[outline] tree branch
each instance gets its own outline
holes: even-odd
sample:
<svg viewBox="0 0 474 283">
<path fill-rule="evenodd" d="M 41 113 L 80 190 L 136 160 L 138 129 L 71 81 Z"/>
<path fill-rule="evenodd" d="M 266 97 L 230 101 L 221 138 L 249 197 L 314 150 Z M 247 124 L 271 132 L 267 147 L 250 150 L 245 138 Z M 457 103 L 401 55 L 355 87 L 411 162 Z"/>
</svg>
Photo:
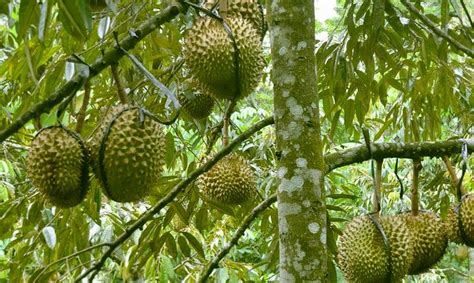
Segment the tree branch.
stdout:
<svg viewBox="0 0 474 283">
<path fill-rule="evenodd" d="M 178 184 L 164 197 L 156 204 L 146 212 L 144 213 L 114 241 L 110 243 L 109 247 L 97 263 L 87 270 L 77 278 L 74 281 L 79 282 L 84 278 L 85 278 L 92 273 L 90 280 L 96 275 L 103 266 L 108 258 L 112 255 L 113 251 L 123 243 L 137 230 L 141 228 L 144 224 L 152 219 L 154 215 L 158 213 L 163 208 L 172 201 L 173 201 L 176 196 L 199 176 L 207 171 L 221 159 L 232 151 L 235 147 L 258 131 L 267 126 L 273 124 L 274 120 L 272 116 L 257 123 L 230 143 L 230 144 L 219 152 L 211 159 L 194 171 L 185 179 Z"/>
<path fill-rule="evenodd" d="M 75 131 L 80 134 L 82 130 L 85 120 L 85 118 L 90 99 L 90 94 L 91 90 L 90 81 L 91 80 L 87 79 L 84 84 L 84 95 L 81 107 L 77 115 L 77 121 Z"/>
<path fill-rule="evenodd" d="M 0 143 L 19 130 L 30 120 L 36 116 L 50 111 L 55 106 L 59 104 L 65 99 L 74 94 L 74 92 L 82 83 L 86 79 L 94 77 L 107 67 L 118 62 L 119 59 L 124 56 L 123 50 L 116 48 L 112 48 L 108 50 L 90 66 L 90 71 L 88 75 L 82 74 L 78 74 L 55 91 L 50 97 L 43 101 L 32 107 L 8 127 L 0 132 Z M 137 43 L 143 39 L 147 35 L 164 23 L 169 22 L 181 12 L 185 10 L 185 7 L 179 4 L 173 4 L 164 9 L 158 14 L 139 26 L 138 28 L 134 29 L 134 33 L 128 35 L 119 42 L 122 49 L 127 50 L 133 49 Z"/>
<path fill-rule="evenodd" d="M 253 221 L 260 213 L 266 209 L 277 200 L 277 195 L 275 194 L 270 197 L 262 202 L 252 210 L 252 212 L 246 216 L 237 230 L 229 243 L 225 245 L 223 249 L 208 263 L 204 271 L 202 272 L 198 282 L 205 282 L 209 277 L 214 269 L 218 267 L 219 262 L 229 253 L 233 246 L 237 245 L 238 242 Z"/>
<path fill-rule="evenodd" d="M 410 3 L 406 0 L 401 0 L 402 4 L 410 11 L 414 14 L 427 26 L 437 35 L 440 37 L 444 38 L 446 40 L 457 49 L 463 52 L 472 58 L 474 58 L 474 50 L 467 47 L 457 41 L 448 34 L 436 26 L 436 24 L 432 22 L 429 18 L 424 15 L 418 10 L 416 8 L 413 4 Z"/>
<path fill-rule="evenodd" d="M 112 64 L 111 67 L 111 74 L 115 81 L 117 89 L 117 93 L 121 104 L 128 104 L 128 97 L 119 74 L 117 65 L 116 64 Z"/>
<path fill-rule="evenodd" d="M 441 157 L 445 155 L 450 155 L 460 153 L 463 143 L 467 144 L 469 152 L 474 152 L 474 139 L 460 139 L 454 140 L 429 142 L 409 143 L 405 144 L 401 143 L 371 143 L 372 155 L 373 159 L 396 158 L 403 158 L 412 159 L 418 157 Z M 337 168 L 369 160 L 371 159 L 367 148 L 364 144 L 337 152 L 328 154 L 325 155 L 326 173 L 328 173 Z"/>
</svg>

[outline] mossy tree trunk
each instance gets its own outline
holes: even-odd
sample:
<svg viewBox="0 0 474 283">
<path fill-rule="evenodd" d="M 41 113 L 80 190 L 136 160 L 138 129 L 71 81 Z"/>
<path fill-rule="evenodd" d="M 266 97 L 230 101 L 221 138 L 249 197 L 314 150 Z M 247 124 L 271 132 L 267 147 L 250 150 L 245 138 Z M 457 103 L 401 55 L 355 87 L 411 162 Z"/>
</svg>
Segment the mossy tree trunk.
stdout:
<svg viewBox="0 0 474 283">
<path fill-rule="evenodd" d="M 273 67 L 272 80 L 274 84 L 274 111 L 277 139 L 277 147 L 281 155 L 277 170 L 279 179 L 278 196 L 279 229 L 280 237 L 280 282 L 301 282 L 306 281 L 325 282 L 327 273 L 326 224 L 326 211 L 324 199 L 323 176 L 324 164 L 320 134 L 318 99 L 316 88 L 316 76 L 314 52 L 315 37 L 314 1 L 275 0 L 267 2 Z"/>
</svg>

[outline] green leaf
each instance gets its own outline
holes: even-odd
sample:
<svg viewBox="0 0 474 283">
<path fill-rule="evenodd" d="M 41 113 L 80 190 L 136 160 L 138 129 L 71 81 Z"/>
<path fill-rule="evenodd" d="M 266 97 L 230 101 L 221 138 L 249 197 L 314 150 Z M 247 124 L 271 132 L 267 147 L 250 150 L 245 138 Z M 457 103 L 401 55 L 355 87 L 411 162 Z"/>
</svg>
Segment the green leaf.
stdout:
<svg viewBox="0 0 474 283">
<path fill-rule="evenodd" d="M 195 224 L 197 229 L 202 233 L 208 228 L 208 210 L 205 208 L 207 207 L 201 207 L 201 208 L 198 212 L 195 217 Z"/>
<path fill-rule="evenodd" d="M 19 15 L 19 20 L 17 26 L 18 39 L 21 41 L 27 32 L 29 28 L 32 24 L 37 24 L 39 19 L 39 10 L 40 12 L 39 6 L 36 0 L 22 0 L 20 4 Z"/>
<path fill-rule="evenodd" d="M 186 232 L 181 233 L 185 236 L 189 243 L 191 245 L 201 258 L 205 259 L 205 255 L 204 250 L 200 242 L 191 234 L 187 232 Z"/>
<path fill-rule="evenodd" d="M 72 36 L 77 39 L 82 41 L 86 41 L 89 33 L 91 29 L 92 18 L 89 6 L 85 4 L 85 0 L 78 0 L 74 1 L 64 0 L 58 0 L 59 12 L 59 19 L 63 25 L 64 29 Z"/>
<path fill-rule="evenodd" d="M 186 238 L 181 235 L 178 238 L 178 245 L 181 251 L 186 257 L 190 257 L 191 255 L 189 246 L 187 241 Z"/>
</svg>

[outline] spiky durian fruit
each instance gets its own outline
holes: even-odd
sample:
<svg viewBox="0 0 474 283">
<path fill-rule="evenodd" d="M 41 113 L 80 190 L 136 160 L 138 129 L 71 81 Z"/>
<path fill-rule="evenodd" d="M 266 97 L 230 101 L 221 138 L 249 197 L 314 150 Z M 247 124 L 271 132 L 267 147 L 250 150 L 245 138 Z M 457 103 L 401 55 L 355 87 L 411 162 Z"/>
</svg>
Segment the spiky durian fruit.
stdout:
<svg viewBox="0 0 474 283">
<path fill-rule="evenodd" d="M 462 227 L 461 233 L 464 244 L 470 247 L 474 247 L 474 194 L 468 194 L 463 197 L 460 205 L 459 212 L 459 216 Z"/>
<path fill-rule="evenodd" d="M 442 220 L 435 214 L 431 212 L 422 212 L 415 216 L 410 213 L 404 213 L 399 216 L 407 223 L 411 236 L 413 248 L 413 259 L 408 272 L 409 275 L 418 274 L 424 272 L 434 265 L 443 257 L 448 243 L 447 238 Z"/>
<path fill-rule="evenodd" d="M 222 23 L 214 19 L 208 18 L 202 18 L 198 20 L 189 31 L 186 37 L 183 48 L 184 59 L 191 76 L 195 78 L 198 82 L 198 86 L 203 90 L 207 90 L 212 97 L 223 99 L 238 99 L 248 95 L 256 88 L 261 77 L 264 64 L 263 53 L 258 33 L 250 22 L 240 17 L 229 17 L 224 20 L 230 29 L 236 44 L 238 51 L 234 48 L 233 42 Z M 237 72 L 236 64 L 239 67 Z"/>
<path fill-rule="evenodd" d="M 444 218 L 444 222 L 445 232 L 449 241 L 454 242 L 460 244 L 463 242 L 460 231 L 458 215 L 458 211 L 459 207 L 455 205 L 453 205 L 449 209 L 445 219 Z"/>
<path fill-rule="evenodd" d="M 367 216 L 361 216 L 354 219 L 346 225 L 343 233 L 339 239 L 338 259 L 338 263 L 346 279 L 350 282 L 399 282 L 408 272 L 409 266 L 413 259 L 413 252 L 407 224 L 398 217 L 382 217 L 378 218 L 378 222 L 382 228 L 387 238 L 390 248 L 388 248 L 384 242 L 384 238 L 371 219 Z"/>
<path fill-rule="evenodd" d="M 90 144 L 94 158 L 93 163 L 94 171 L 101 183 L 107 196 L 116 202 L 127 202 L 138 201 L 148 194 L 155 184 L 159 176 L 164 160 L 164 148 L 165 144 L 164 133 L 160 124 L 148 116 L 147 112 L 137 107 L 121 106 L 115 108 L 108 113 L 99 130 Z"/>
<path fill-rule="evenodd" d="M 189 87 L 182 93 L 178 97 L 180 103 L 184 112 L 194 119 L 203 119 L 207 117 L 212 113 L 212 109 L 215 102 L 213 98 L 205 93 L 196 89 L 196 88 Z"/>
<path fill-rule="evenodd" d="M 251 22 L 255 29 L 262 35 L 265 29 L 264 22 L 264 18 L 263 9 L 257 0 L 234 0 L 229 3 L 229 7 L 228 14 L 232 16 L 240 16 L 247 20 Z"/>
<path fill-rule="evenodd" d="M 230 204 L 240 204 L 245 202 L 252 198 L 256 198 L 258 194 L 256 190 L 256 186 L 253 169 L 249 165 L 247 160 L 237 154 L 231 154 L 225 157 L 212 167 L 209 171 L 198 177 L 196 184 L 203 194 L 212 200 Z"/>
<path fill-rule="evenodd" d="M 55 206 L 67 208 L 72 207 L 80 203 L 84 198 L 87 192 L 89 183 L 88 170 L 89 154 L 84 144 L 79 136 L 75 133 L 67 129 L 60 126 L 54 126 L 40 130 L 32 142 L 27 162 L 27 173 L 34 186 Z"/>
</svg>

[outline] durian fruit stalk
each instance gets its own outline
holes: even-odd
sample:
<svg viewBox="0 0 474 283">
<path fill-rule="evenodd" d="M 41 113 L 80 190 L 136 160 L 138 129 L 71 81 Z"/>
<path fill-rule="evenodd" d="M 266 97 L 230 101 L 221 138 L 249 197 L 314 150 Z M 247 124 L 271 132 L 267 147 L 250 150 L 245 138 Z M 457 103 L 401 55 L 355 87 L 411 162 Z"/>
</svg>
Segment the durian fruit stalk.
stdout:
<svg viewBox="0 0 474 283">
<path fill-rule="evenodd" d="M 421 212 L 415 216 L 410 213 L 404 213 L 399 216 L 408 226 L 413 247 L 414 257 L 409 269 L 408 274 L 412 275 L 424 272 L 430 268 L 442 258 L 446 250 L 447 244 L 448 243 L 447 238 L 442 220 L 435 214 L 431 212 Z"/>
<path fill-rule="evenodd" d="M 264 32 L 265 26 L 263 8 L 259 3 L 258 0 L 229 0 L 228 6 L 227 8 L 226 15 L 232 16 L 241 17 L 249 21 L 257 31 L 263 35 L 263 30 Z M 210 8 L 214 5 L 216 1 L 208 1 L 205 5 L 206 8 Z M 223 1 L 218 1 L 222 6 Z"/>
<path fill-rule="evenodd" d="M 89 182 L 88 170 L 89 156 L 87 149 L 79 136 L 75 133 L 67 129 L 60 126 L 52 126 L 54 127 L 44 128 L 36 135 L 31 144 L 27 161 L 27 173 L 34 186 L 54 205 L 59 207 L 66 208 L 75 206 L 83 200 L 88 190 Z"/>
<path fill-rule="evenodd" d="M 367 216 L 361 216 L 355 218 L 347 224 L 342 235 L 339 237 L 338 254 L 338 264 L 348 282 L 372 283 L 381 282 L 401 282 L 402 278 L 407 274 L 410 264 L 413 260 L 413 249 L 409 232 L 408 227 L 405 222 L 398 217 L 384 217 L 376 218 L 385 234 L 388 241 L 388 245 L 384 242 L 384 238 L 373 221 Z"/>
<path fill-rule="evenodd" d="M 234 47 L 234 43 L 223 24 L 219 21 L 208 17 L 199 19 L 194 24 L 187 34 L 183 47 L 183 53 L 185 62 L 191 76 L 196 79 L 201 90 L 206 91 L 215 98 L 222 99 L 239 99 L 248 95 L 257 87 L 261 77 L 264 65 L 263 52 L 259 36 L 256 30 L 249 21 L 240 17 L 228 16 L 225 21 L 235 41 L 236 50 Z"/>
<path fill-rule="evenodd" d="M 203 194 L 210 199 L 228 204 L 240 204 L 258 197 L 255 180 L 254 173 L 247 160 L 235 153 L 227 156 L 222 159 L 207 172 L 198 177 L 196 184 Z"/>
<path fill-rule="evenodd" d="M 149 193 L 156 184 L 164 163 L 165 145 L 164 133 L 160 124 L 154 120 L 143 110 L 137 107 L 125 106 L 120 106 L 110 111 L 99 130 L 94 137 L 90 144 L 93 155 L 93 163 L 94 171 L 104 189 L 105 194 L 111 199 L 118 202 L 131 202 L 140 200 Z"/>
</svg>

